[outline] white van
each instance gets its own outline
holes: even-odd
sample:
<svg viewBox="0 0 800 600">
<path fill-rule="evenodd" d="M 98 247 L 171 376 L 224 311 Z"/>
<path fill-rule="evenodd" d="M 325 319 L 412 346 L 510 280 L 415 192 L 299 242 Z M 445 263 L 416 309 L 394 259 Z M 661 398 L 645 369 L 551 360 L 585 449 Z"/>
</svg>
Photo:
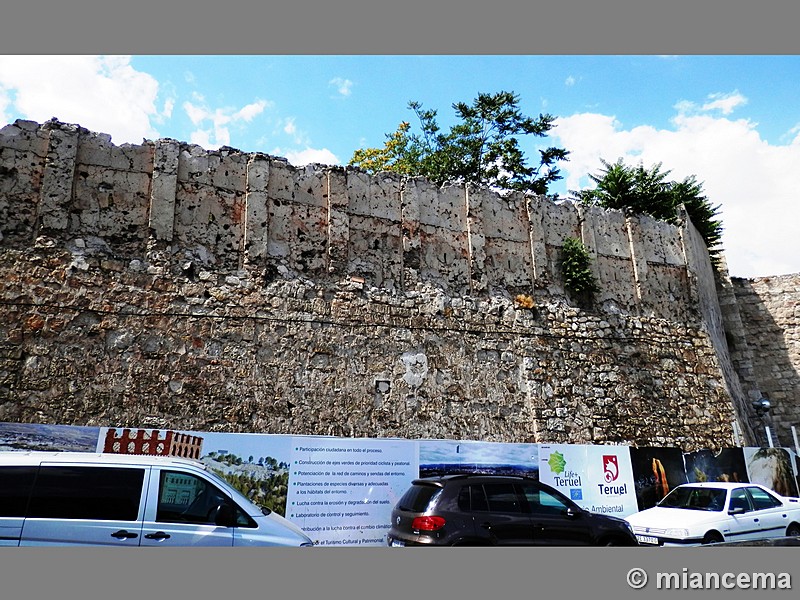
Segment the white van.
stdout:
<svg viewBox="0 0 800 600">
<path fill-rule="evenodd" d="M 147 546 L 313 546 L 312 540 L 297 526 L 274 512 L 260 508 L 198 461 L 166 456 L 149 456 L 71 452 L 12 452 L 0 452 L 0 546 L 54 546 L 72 545 Z"/>
</svg>

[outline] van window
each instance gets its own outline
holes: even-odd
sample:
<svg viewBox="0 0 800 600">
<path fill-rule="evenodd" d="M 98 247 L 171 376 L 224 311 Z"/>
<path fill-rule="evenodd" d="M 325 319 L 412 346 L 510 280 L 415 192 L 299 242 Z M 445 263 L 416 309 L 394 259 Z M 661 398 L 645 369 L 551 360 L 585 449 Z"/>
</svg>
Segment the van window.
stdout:
<svg viewBox="0 0 800 600">
<path fill-rule="evenodd" d="M 176 522 L 202 524 L 213 524 L 218 507 L 230 500 L 226 494 L 207 481 L 192 474 L 174 471 L 162 471 L 160 477 L 158 505 L 156 520 L 162 522 Z"/>
<path fill-rule="evenodd" d="M 24 517 L 31 489 L 36 473 L 37 467 L 27 466 L 14 466 L 10 467 L 0 467 L 0 517 Z"/>
<path fill-rule="evenodd" d="M 89 466 L 42 466 L 34 484 L 27 516 L 31 518 L 82 519 L 128 521 L 137 520 L 144 476 L 144 470 L 140 468 L 132 468 Z"/>
</svg>

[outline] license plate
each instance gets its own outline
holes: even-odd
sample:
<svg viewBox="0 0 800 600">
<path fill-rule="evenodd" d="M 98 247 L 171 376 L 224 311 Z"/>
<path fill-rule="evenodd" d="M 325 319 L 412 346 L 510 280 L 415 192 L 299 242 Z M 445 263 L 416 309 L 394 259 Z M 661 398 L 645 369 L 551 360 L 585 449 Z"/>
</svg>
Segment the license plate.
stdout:
<svg viewBox="0 0 800 600">
<path fill-rule="evenodd" d="M 391 543 L 391 547 L 404 547 L 405 545 L 404 541 L 400 540 L 393 539 Z"/>
<path fill-rule="evenodd" d="M 636 535 L 637 540 L 640 544 L 657 545 L 660 543 L 657 537 L 640 535 Z"/>
</svg>

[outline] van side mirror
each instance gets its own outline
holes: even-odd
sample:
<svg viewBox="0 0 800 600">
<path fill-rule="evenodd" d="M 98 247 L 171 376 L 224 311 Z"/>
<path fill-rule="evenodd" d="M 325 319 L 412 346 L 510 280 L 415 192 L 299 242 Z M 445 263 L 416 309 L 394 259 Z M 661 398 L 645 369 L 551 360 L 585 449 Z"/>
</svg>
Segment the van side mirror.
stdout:
<svg viewBox="0 0 800 600">
<path fill-rule="evenodd" d="M 223 503 L 216 508 L 216 513 L 213 520 L 216 526 L 233 527 L 236 525 L 236 516 L 235 511 L 232 505 L 228 503 Z"/>
</svg>

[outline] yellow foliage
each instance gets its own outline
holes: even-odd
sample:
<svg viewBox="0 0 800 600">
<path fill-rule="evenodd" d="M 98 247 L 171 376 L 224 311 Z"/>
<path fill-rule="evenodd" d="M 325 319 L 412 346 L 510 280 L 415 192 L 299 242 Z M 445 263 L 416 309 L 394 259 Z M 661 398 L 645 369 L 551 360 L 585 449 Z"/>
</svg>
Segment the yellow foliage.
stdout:
<svg viewBox="0 0 800 600">
<path fill-rule="evenodd" d="M 521 308 L 527 309 L 531 309 L 535 307 L 535 302 L 533 298 L 529 295 L 519 294 L 514 299 L 516 307 Z"/>
</svg>

